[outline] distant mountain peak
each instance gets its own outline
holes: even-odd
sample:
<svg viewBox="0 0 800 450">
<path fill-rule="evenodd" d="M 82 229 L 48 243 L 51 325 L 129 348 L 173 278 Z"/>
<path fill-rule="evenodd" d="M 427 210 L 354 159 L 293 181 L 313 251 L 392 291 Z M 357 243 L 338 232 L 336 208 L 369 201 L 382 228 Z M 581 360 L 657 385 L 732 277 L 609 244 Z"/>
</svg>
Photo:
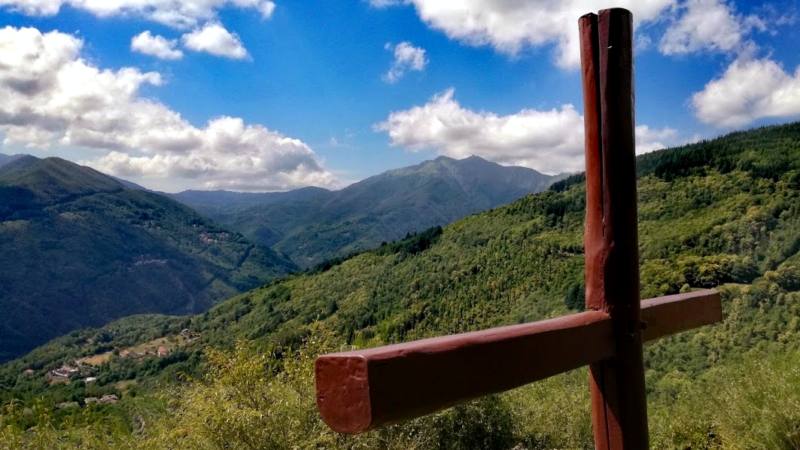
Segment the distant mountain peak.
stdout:
<svg viewBox="0 0 800 450">
<path fill-rule="evenodd" d="M 323 191 L 300 196 L 302 189 L 285 193 L 245 194 L 194 191 L 177 194 L 175 198 L 259 242 L 291 256 L 299 266 L 310 267 L 327 259 L 378 246 L 382 242 L 402 238 L 406 233 L 420 231 L 432 226 L 443 225 L 471 214 L 508 203 L 530 193 L 542 191 L 551 185 L 551 177 L 528 168 L 504 166 L 474 155 L 460 160 L 443 155 L 411 166 L 390 170 L 355 183 L 339 191 Z"/>
<path fill-rule="evenodd" d="M 423 164 L 426 162 L 436 162 L 440 161 L 453 162 L 462 162 L 477 161 L 484 162 L 492 164 L 497 164 L 486 159 L 476 155 L 471 155 L 467 157 L 463 158 L 455 158 L 448 156 L 443 155 L 431 160 L 423 162 Z"/>
<path fill-rule="evenodd" d="M 509 165 L 501 164 L 477 155 L 473 155 L 460 159 L 442 155 L 432 160 L 422 162 L 419 166 L 423 166 L 427 164 L 445 165 L 452 167 L 467 167 L 471 169 L 482 168 L 487 168 L 508 169 L 520 171 L 525 171 L 529 173 L 535 173 L 546 177 L 550 176 L 534 169 L 522 166 Z M 400 170 L 412 168 L 418 166 L 411 166 Z"/>
<path fill-rule="evenodd" d="M 0 167 L 3 171 L 10 170 L 17 170 L 35 163 L 36 161 L 40 161 L 40 159 L 30 155 L 24 154 L 17 154 L 13 155 L 0 155 Z"/>
<path fill-rule="evenodd" d="M 111 192 L 124 189 L 125 185 L 116 179 L 88 167 L 77 164 L 58 157 L 50 157 L 41 159 L 26 155 L 0 167 L 0 186 L 13 186 L 20 189 L 25 189 L 41 201 L 47 203 L 56 202 L 66 198 L 100 192 Z"/>
</svg>

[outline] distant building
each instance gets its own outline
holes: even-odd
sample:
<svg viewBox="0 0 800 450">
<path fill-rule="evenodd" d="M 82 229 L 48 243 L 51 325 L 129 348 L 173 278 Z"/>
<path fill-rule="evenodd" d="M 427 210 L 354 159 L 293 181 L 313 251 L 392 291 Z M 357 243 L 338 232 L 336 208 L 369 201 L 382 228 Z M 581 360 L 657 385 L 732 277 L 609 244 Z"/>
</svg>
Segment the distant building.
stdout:
<svg viewBox="0 0 800 450">
<path fill-rule="evenodd" d="M 97 381 L 97 378 L 95 377 L 86 377 L 88 378 L 84 378 L 83 381 L 86 384 L 93 383 Z"/>
<path fill-rule="evenodd" d="M 165 357 L 169 354 L 169 350 L 165 346 L 161 345 L 163 346 L 159 346 L 157 350 L 157 356 L 160 357 Z"/>
<path fill-rule="evenodd" d="M 60 367 L 56 369 L 51 370 L 50 373 L 53 377 L 70 378 L 79 373 L 79 368 L 65 364 Z"/>
<path fill-rule="evenodd" d="M 65 364 L 58 368 L 50 370 L 45 377 L 50 381 L 51 384 L 69 383 L 70 379 L 79 374 L 80 370 L 76 367 Z"/>
<path fill-rule="evenodd" d="M 112 404 L 116 403 L 120 400 L 119 399 L 116 395 L 112 394 L 107 394 L 103 396 L 99 399 L 98 403 L 103 404 Z"/>
</svg>

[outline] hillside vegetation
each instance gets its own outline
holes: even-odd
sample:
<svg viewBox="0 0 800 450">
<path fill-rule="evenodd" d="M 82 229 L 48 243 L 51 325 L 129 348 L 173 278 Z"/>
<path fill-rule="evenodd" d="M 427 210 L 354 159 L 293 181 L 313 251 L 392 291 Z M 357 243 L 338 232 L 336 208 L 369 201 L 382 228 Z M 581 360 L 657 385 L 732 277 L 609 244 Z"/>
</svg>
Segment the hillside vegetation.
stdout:
<svg viewBox="0 0 800 450">
<path fill-rule="evenodd" d="M 492 396 L 430 416 L 355 437 L 336 436 L 321 423 L 314 409 L 312 360 L 320 352 L 387 343 L 553 317 L 579 308 L 583 268 L 582 232 L 585 187 L 577 175 L 544 192 L 428 232 L 249 291 L 192 318 L 130 317 L 105 328 L 72 332 L 2 367 L 0 379 L 6 406 L 0 421 L 0 440 L 19 446 L 108 446 L 138 448 L 306 448 L 487 449 L 592 448 L 586 371 L 578 370 L 496 396 Z M 642 298 L 714 286 L 723 293 L 724 323 L 656 341 L 645 348 L 652 448 L 800 449 L 800 143 L 800 123 L 731 134 L 718 139 L 646 155 L 638 159 Z M 95 369 L 98 382 L 47 385 L 45 371 L 113 348 L 119 353 Z M 197 337 L 166 356 L 123 357 L 120 350 L 164 336 L 176 340 L 183 329 Z M 84 405 L 85 397 L 114 392 L 122 401 L 113 405 Z M 78 402 L 70 409 L 54 409 L 53 405 L 66 401 Z"/>
<path fill-rule="evenodd" d="M 220 223 L 242 233 L 249 238 L 288 256 L 302 268 L 312 267 L 328 259 L 350 255 L 434 226 L 447 224 L 470 214 L 509 203 L 527 194 L 544 190 L 555 178 L 524 167 L 505 167 L 474 156 L 460 160 L 442 157 L 416 165 L 389 171 L 363 180 L 338 191 L 330 191 L 318 188 L 306 188 L 280 193 L 250 193 L 186 191 L 173 196 Z"/>
<path fill-rule="evenodd" d="M 136 188 L 91 169 L 57 158 L 39 159 L 25 155 L 0 166 L 0 330 L 0 361 L 16 357 L 53 338 L 78 328 L 102 325 L 112 320 L 132 314 L 149 313 L 185 314 L 203 311 L 218 301 L 261 284 L 294 268 L 292 263 L 270 250 L 247 241 L 242 235 L 222 229 L 183 205 L 163 196 Z"/>
</svg>

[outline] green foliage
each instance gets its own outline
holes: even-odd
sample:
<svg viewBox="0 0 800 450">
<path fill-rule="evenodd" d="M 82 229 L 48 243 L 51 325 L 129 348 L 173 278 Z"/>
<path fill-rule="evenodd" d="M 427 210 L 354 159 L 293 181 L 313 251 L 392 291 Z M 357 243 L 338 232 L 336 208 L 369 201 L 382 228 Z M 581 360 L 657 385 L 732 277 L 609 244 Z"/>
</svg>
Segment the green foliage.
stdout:
<svg viewBox="0 0 800 450">
<path fill-rule="evenodd" d="M 555 449 L 594 449 L 591 425 L 589 392 L 587 387 L 588 373 L 586 367 L 546 379 L 501 395 L 509 404 L 514 427 L 515 442 L 522 444 L 522 448 L 532 450 Z"/>
<path fill-rule="evenodd" d="M 313 448 L 313 443 L 326 435 L 329 440 L 334 437 L 331 432 L 327 432 L 314 413 L 313 406 L 312 360 L 310 347 L 325 345 L 314 340 L 309 347 L 282 361 L 278 361 L 269 351 L 259 351 L 243 343 L 238 343 L 231 353 L 214 350 L 207 351 L 208 369 L 203 381 L 187 389 L 169 390 L 166 395 L 174 412 L 169 419 L 158 425 L 152 445 L 179 448 Z"/>
<path fill-rule="evenodd" d="M 224 448 L 225 441 L 258 448 L 515 448 L 592 448 L 585 370 L 574 371 L 529 386 L 355 438 L 332 435 L 314 414 L 311 363 L 316 353 L 353 346 L 362 347 L 558 316 L 581 307 L 583 187 L 579 182 L 452 223 L 431 239 L 409 236 L 409 240 L 362 253 L 320 271 L 295 275 L 234 297 L 195 317 L 158 322 L 168 335 L 179 326 L 199 333 L 200 339 L 183 349 L 187 358 L 157 368 L 157 362 L 112 360 L 104 370 L 115 383 L 135 377 L 140 388 L 135 400 L 167 404 L 168 411 L 142 435 L 130 434 L 138 442 L 158 448 Z M 722 292 L 724 323 L 662 339 L 644 347 L 653 448 L 797 448 L 800 350 L 800 191 L 794 166 L 800 141 L 793 138 L 797 124 L 752 131 L 753 140 L 745 133 L 685 147 L 679 152 L 696 166 L 683 165 L 667 151 L 640 158 L 639 211 L 642 298 L 714 286 Z M 120 349 L 123 337 L 137 334 L 104 328 L 56 341 L 19 361 L 0 367 L 0 380 L 7 397 L 21 399 L 27 408 L 41 395 L 48 406 L 82 393 L 69 387 L 47 387 L 19 374 L 28 366 L 43 371 L 61 362 L 49 354 L 90 355 L 100 346 Z M 34 440 L 51 432 L 37 423 L 34 431 L 18 431 L 29 424 L 13 425 L 15 435 Z M 773 164 L 777 150 L 793 156 L 788 164 Z M 70 433 L 77 429 L 54 424 L 52 433 Z M 778 172 L 764 178 L 760 166 Z M 136 325 L 121 321 L 117 327 L 135 329 Z M 247 440 L 258 435 L 260 444 Z"/>
<path fill-rule="evenodd" d="M 566 307 L 571 310 L 581 311 L 585 309 L 585 286 L 581 283 L 576 283 L 571 285 L 566 294 L 564 301 Z"/>
<path fill-rule="evenodd" d="M 7 403 L 0 415 L 0 448 L 80 448 L 215 449 L 240 448 L 267 449 L 314 448 L 345 449 L 368 448 L 403 449 L 507 449 L 517 446 L 528 449 L 593 448 L 589 415 L 590 411 L 586 369 L 569 372 L 498 396 L 491 396 L 422 418 L 356 436 L 336 435 L 321 422 L 314 409 L 313 360 L 317 354 L 339 349 L 332 334 L 316 328 L 314 336 L 297 351 L 282 355 L 241 341 L 229 352 L 208 349 L 207 373 L 202 380 L 187 386 L 163 389 L 156 400 L 135 401 L 124 406 L 127 415 L 134 418 L 129 424 L 122 413 L 108 408 L 85 409 L 77 416 L 58 417 L 41 401 L 25 408 L 18 402 Z M 800 441 L 800 352 L 767 355 L 754 354 L 749 358 L 734 358 L 698 377 L 687 377 L 676 370 L 656 383 L 657 394 L 649 396 L 649 409 L 652 449 L 796 449 Z"/>
<path fill-rule="evenodd" d="M 374 252 L 379 255 L 398 254 L 405 256 L 417 254 L 429 248 L 441 235 L 443 230 L 441 226 L 435 226 L 419 233 L 408 233 L 404 239 L 387 244 L 385 243 Z"/>
<path fill-rule="evenodd" d="M 403 256 L 413 255 L 427 249 L 436 241 L 443 231 L 441 226 L 435 226 L 418 233 L 408 232 L 404 239 L 388 243 L 384 242 L 372 252 L 379 255 L 386 255 L 395 254 Z M 366 252 L 367 251 L 359 251 L 348 255 L 336 257 L 327 260 L 303 272 L 308 275 L 314 274 L 326 271 L 346 261 Z"/>
<path fill-rule="evenodd" d="M 270 250 L 250 243 L 242 236 L 220 228 L 179 203 L 152 192 L 129 188 L 121 182 L 88 168 L 55 158 L 39 159 L 28 157 L 19 159 L 0 168 L 0 191 L 10 193 L 14 200 L 7 203 L 0 198 L 0 334 L 0 362 L 21 355 L 51 339 L 77 328 L 102 325 L 120 317 L 144 313 L 187 314 L 203 311 L 216 302 L 293 270 L 294 265 Z"/>
<path fill-rule="evenodd" d="M 654 175 L 667 181 L 689 175 L 704 175 L 708 169 L 726 173 L 737 170 L 750 173 L 755 177 L 778 181 L 784 174 L 791 173 L 800 168 L 800 150 L 797 145 L 800 140 L 800 123 L 766 127 L 740 132 L 736 132 L 716 139 L 643 155 L 636 161 L 640 175 Z"/>
<path fill-rule="evenodd" d="M 333 335 L 317 328 L 314 334 L 298 351 L 283 355 L 257 348 L 251 344 L 239 342 L 230 353 L 211 349 L 207 351 L 208 370 L 204 380 L 189 387 L 169 391 L 164 397 L 171 406 L 169 415 L 148 433 L 141 445 L 146 448 L 224 449 L 229 448 L 271 449 L 314 448 L 348 449 L 363 448 L 409 449 L 460 449 L 464 448 L 507 449 L 513 441 L 511 411 L 499 397 L 491 397 L 424 418 L 355 437 L 336 435 L 321 421 L 314 408 L 313 362 L 316 355 L 334 350 L 336 346 Z"/>
<path fill-rule="evenodd" d="M 580 173 L 578 174 L 571 175 L 554 183 L 548 188 L 552 191 L 557 192 L 563 192 L 567 190 L 572 186 L 579 185 L 585 183 L 585 173 Z"/>
<path fill-rule="evenodd" d="M 54 409 L 41 400 L 27 406 L 17 402 L 5 403 L 0 410 L 0 450 L 16 450 L 69 449 L 82 448 L 102 450 L 107 449 L 141 449 L 142 431 L 165 414 L 164 406 L 150 399 L 139 399 L 129 398 L 123 405 L 96 405 L 65 410 Z"/>
<path fill-rule="evenodd" d="M 789 450 L 800 448 L 800 354 L 796 352 L 778 353 L 743 359 L 734 359 L 725 365 L 709 370 L 699 379 L 676 379 L 672 382 L 674 393 L 670 401 L 651 402 L 652 448 L 730 449 L 734 450 L 759 449 Z"/>
</svg>

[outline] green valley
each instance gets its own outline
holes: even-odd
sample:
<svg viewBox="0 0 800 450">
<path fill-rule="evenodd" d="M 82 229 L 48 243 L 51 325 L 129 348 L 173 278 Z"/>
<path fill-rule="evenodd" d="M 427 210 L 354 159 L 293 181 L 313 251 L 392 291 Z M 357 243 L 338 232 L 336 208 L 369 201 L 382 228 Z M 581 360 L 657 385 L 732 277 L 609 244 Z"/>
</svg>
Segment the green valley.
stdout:
<svg viewBox="0 0 800 450">
<path fill-rule="evenodd" d="M 146 313 L 187 314 L 203 311 L 218 301 L 296 269 L 291 262 L 267 248 L 253 244 L 239 234 L 227 231 L 173 200 L 62 159 L 21 156 L 0 167 L 0 304 L 0 361 L 16 357 L 53 338 L 85 326 L 99 326 L 126 315 Z"/>
<path fill-rule="evenodd" d="M 435 227 L 369 251 L 272 282 L 233 297 L 202 314 L 190 317 L 132 316 L 100 328 L 73 331 L 0 368 L 0 439 L 10 448 L 74 447 L 155 448 L 370 448 L 503 449 L 592 448 L 585 370 L 578 370 L 503 394 L 489 397 L 419 419 L 355 437 L 336 436 L 323 425 L 314 411 L 312 360 L 320 352 L 387 343 L 553 317 L 582 307 L 584 187 L 580 174 L 555 183 L 550 189 L 440 228 Z M 800 446 L 800 190 L 800 123 L 734 133 L 720 138 L 639 156 L 639 216 L 642 298 L 710 287 L 721 290 L 725 315 L 723 323 L 660 340 L 644 348 L 653 448 L 764 448 L 791 449 Z M 85 371 L 53 384 L 52 371 L 66 366 Z M 102 405 L 85 399 L 114 394 L 120 401 Z M 97 364 L 80 363 L 97 356 Z"/>
</svg>

